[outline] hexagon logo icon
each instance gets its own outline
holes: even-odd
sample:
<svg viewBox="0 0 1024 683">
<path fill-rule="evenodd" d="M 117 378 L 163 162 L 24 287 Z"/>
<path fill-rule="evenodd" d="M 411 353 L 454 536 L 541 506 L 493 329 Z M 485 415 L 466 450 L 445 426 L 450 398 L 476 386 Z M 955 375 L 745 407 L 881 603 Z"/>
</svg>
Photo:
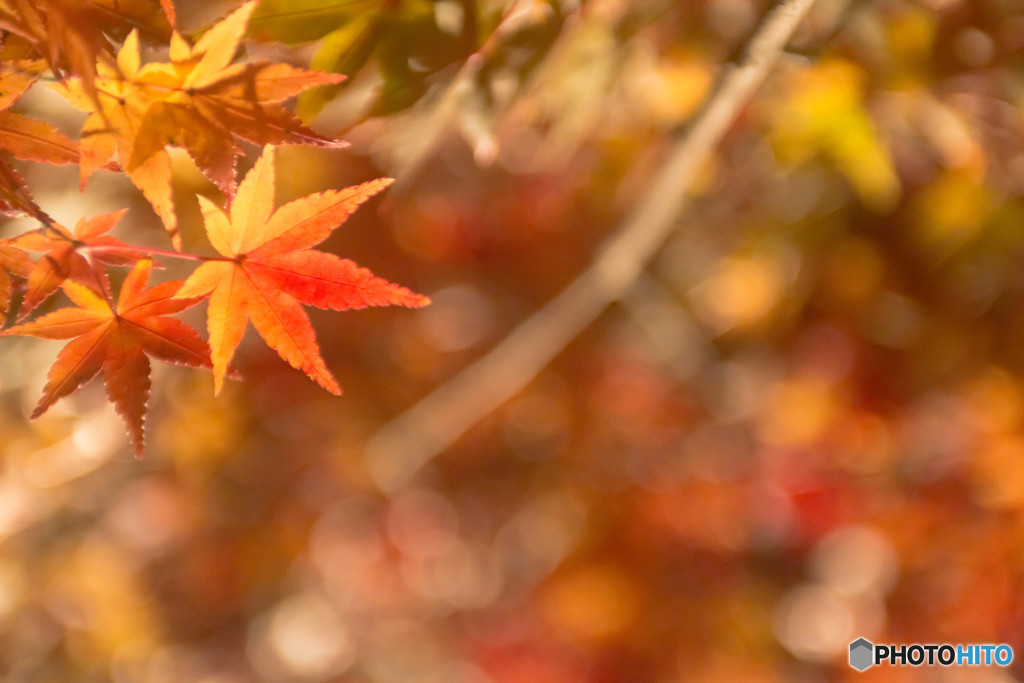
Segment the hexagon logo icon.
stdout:
<svg viewBox="0 0 1024 683">
<path fill-rule="evenodd" d="M 859 671 L 863 671 L 873 665 L 873 644 L 864 638 L 860 638 L 850 643 L 849 650 L 849 665 Z"/>
</svg>

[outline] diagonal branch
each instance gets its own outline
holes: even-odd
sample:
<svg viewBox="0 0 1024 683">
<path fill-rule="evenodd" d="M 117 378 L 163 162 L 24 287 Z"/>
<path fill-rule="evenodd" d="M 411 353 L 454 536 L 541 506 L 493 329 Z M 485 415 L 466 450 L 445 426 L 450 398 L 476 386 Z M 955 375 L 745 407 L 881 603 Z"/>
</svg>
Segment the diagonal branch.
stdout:
<svg viewBox="0 0 1024 683">
<path fill-rule="evenodd" d="M 601 248 L 593 263 L 556 297 L 522 323 L 495 348 L 380 429 L 367 444 L 365 456 L 374 480 L 385 490 L 395 490 L 407 484 L 422 467 L 466 432 L 469 428 L 528 384 L 543 368 L 611 304 L 625 294 L 645 268 L 648 261 L 677 226 L 677 218 L 687 203 L 687 190 L 744 105 L 765 78 L 814 0 L 780 0 L 755 33 L 738 63 L 726 68 L 699 112 L 668 153 L 664 167 L 634 212 Z"/>
</svg>

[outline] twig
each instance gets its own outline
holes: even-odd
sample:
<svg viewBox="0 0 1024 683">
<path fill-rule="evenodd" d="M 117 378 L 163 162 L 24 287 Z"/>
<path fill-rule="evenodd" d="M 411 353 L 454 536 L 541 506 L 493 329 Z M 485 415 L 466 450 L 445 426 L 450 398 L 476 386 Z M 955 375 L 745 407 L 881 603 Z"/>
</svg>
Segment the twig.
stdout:
<svg viewBox="0 0 1024 683">
<path fill-rule="evenodd" d="M 476 86 L 474 82 L 489 58 L 500 49 L 503 42 L 518 31 L 530 19 L 531 5 L 528 0 L 514 0 L 495 29 L 479 49 L 469 56 L 452 79 L 432 104 L 430 112 L 408 138 L 401 147 L 401 155 L 396 158 L 391 172 L 396 178 L 396 182 L 390 189 L 389 196 L 393 197 L 417 179 L 443 139 L 444 133 L 450 129 L 456 113 Z"/>
<path fill-rule="evenodd" d="M 486 355 L 443 384 L 378 431 L 369 441 L 364 454 L 371 473 L 380 488 L 393 491 L 407 484 L 424 465 L 449 446 L 477 422 L 528 384 L 549 362 L 633 284 L 655 252 L 676 227 L 676 220 L 686 204 L 688 188 L 739 112 L 765 77 L 815 0 L 781 0 L 760 25 L 737 64 L 726 68 L 691 125 L 669 151 L 665 166 L 633 214 L 603 246 L 592 264 L 558 295 L 519 326 Z"/>
</svg>

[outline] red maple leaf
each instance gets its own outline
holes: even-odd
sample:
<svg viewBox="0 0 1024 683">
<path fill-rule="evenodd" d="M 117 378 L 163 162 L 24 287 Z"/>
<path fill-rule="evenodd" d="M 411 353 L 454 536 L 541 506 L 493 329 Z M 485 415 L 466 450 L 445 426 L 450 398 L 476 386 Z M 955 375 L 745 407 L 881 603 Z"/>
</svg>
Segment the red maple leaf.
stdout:
<svg viewBox="0 0 1024 683">
<path fill-rule="evenodd" d="M 314 249 L 363 202 L 393 182 L 389 179 L 378 179 L 354 187 L 311 195 L 288 203 L 274 210 L 275 175 L 271 149 L 269 145 L 240 184 L 229 215 L 203 196 L 199 197 L 207 233 L 213 246 L 224 258 L 207 261 L 193 272 L 177 296 L 190 297 L 210 295 L 208 325 L 216 393 L 220 390 L 227 367 L 242 337 L 248 320 L 282 358 L 333 393 L 340 394 L 340 388 L 321 357 L 313 329 L 301 304 L 337 310 L 394 304 L 416 307 L 430 303 L 428 298 L 378 277 L 349 260 Z"/>
<path fill-rule="evenodd" d="M 137 263 L 123 283 L 116 306 L 99 293 L 67 279 L 62 286 L 64 291 L 78 307 L 59 309 L 36 320 L 9 328 L 0 334 L 71 340 L 60 352 L 48 375 L 48 380 L 32 417 L 38 417 L 59 399 L 68 396 L 102 372 L 107 395 L 124 421 L 136 456 L 141 457 L 143 452 L 145 411 L 150 389 L 150 366 L 148 356 L 192 367 L 211 367 L 209 348 L 193 329 L 181 321 L 164 316 L 177 313 L 195 304 L 200 299 L 176 297 L 183 282 L 171 281 L 146 287 L 153 262 L 144 259 Z"/>
<path fill-rule="evenodd" d="M 13 238 L 19 248 L 47 253 L 35 263 L 28 275 L 28 283 L 19 318 L 23 318 L 53 293 L 67 279 L 109 296 L 110 288 L 106 273 L 101 264 L 119 266 L 130 265 L 145 257 L 145 252 L 106 234 L 128 209 L 124 209 L 79 221 L 73 233 L 56 223 L 50 222 L 39 230 Z"/>
</svg>

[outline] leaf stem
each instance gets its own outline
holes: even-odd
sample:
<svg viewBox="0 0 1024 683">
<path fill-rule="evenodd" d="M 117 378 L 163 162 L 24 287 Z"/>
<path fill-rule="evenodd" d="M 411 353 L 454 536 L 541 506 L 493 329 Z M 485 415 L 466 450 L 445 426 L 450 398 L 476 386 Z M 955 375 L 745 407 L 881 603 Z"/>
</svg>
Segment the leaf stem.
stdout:
<svg viewBox="0 0 1024 683">
<path fill-rule="evenodd" d="M 158 256 L 188 260 L 199 261 L 220 261 L 229 260 L 222 257 L 213 257 L 197 255 L 188 253 L 147 247 L 136 247 L 141 251 L 151 256 Z"/>
</svg>

